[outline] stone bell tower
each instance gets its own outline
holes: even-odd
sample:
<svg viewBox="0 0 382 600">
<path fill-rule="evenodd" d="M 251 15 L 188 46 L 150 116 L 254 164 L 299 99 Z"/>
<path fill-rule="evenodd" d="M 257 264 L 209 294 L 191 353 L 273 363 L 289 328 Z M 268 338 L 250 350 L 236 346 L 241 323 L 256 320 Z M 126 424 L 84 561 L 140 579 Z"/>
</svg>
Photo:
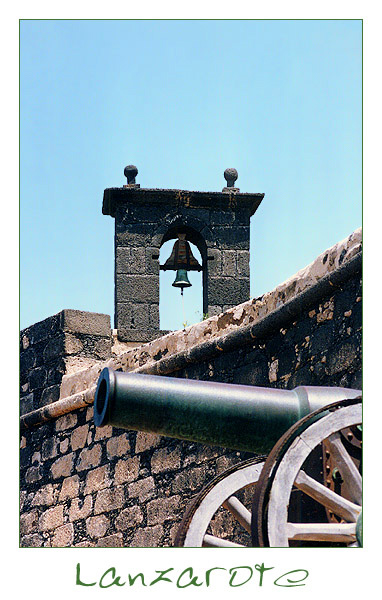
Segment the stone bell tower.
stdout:
<svg viewBox="0 0 382 600">
<path fill-rule="evenodd" d="M 221 192 L 208 192 L 165 189 L 145 189 L 135 182 L 138 169 L 131 164 L 125 168 L 124 173 L 127 178 L 127 184 L 119 188 L 109 188 L 104 191 L 102 213 L 115 218 L 115 324 L 119 340 L 129 342 L 147 342 L 162 335 L 159 324 L 159 271 L 166 265 L 159 265 L 159 254 L 161 246 L 169 240 L 185 240 L 195 245 L 201 254 L 202 262 L 198 270 L 202 270 L 203 294 L 203 313 L 212 316 L 248 300 L 250 295 L 249 251 L 250 237 L 250 218 L 256 211 L 265 195 L 258 193 L 242 193 L 235 185 L 238 175 L 236 169 L 226 169 L 224 174 L 227 184 Z"/>
</svg>

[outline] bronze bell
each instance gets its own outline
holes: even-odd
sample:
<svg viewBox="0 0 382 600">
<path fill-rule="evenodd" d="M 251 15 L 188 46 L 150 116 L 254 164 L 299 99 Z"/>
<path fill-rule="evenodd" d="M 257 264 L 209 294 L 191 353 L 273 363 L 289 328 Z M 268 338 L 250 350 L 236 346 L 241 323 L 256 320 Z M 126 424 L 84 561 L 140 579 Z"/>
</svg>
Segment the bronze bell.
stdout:
<svg viewBox="0 0 382 600">
<path fill-rule="evenodd" d="M 172 285 L 173 287 L 180 288 L 183 294 L 183 289 L 186 287 L 191 287 L 192 285 L 189 280 L 187 274 L 187 270 L 183 269 L 178 269 L 176 273 L 176 277 L 175 280 Z"/>
<path fill-rule="evenodd" d="M 172 252 L 170 256 L 161 268 L 163 270 L 172 270 L 179 271 L 177 270 L 187 271 L 194 270 L 201 271 L 202 267 L 192 254 L 191 248 L 189 242 L 185 240 L 187 234 L 180 233 L 177 240 L 174 245 Z"/>
</svg>

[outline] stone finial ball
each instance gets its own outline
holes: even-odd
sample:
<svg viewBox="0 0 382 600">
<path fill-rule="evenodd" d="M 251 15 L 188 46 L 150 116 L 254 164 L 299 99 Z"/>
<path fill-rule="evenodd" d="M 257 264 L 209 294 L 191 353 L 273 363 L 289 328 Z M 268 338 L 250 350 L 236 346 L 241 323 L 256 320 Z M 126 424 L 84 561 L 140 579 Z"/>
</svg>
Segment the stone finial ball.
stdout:
<svg viewBox="0 0 382 600">
<path fill-rule="evenodd" d="M 128 180 L 129 181 L 130 181 L 134 180 L 138 173 L 138 170 L 136 166 L 134 165 L 129 165 L 124 168 L 124 174 Z"/>
<path fill-rule="evenodd" d="M 238 177 L 238 173 L 236 169 L 234 168 L 226 168 L 224 172 L 224 177 L 226 180 L 228 184 L 228 186 L 233 186 L 234 182 L 236 181 Z"/>
</svg>

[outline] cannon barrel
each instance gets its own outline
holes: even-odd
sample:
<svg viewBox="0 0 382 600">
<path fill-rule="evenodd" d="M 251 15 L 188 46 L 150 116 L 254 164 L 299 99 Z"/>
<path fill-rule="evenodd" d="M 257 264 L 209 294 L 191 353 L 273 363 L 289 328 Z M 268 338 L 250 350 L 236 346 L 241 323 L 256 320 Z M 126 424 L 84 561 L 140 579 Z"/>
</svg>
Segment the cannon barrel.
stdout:
<svg viewBox="0 0 382 600">
<path fill-rule="evenodd" d="M 220 383 L 122 372 L 106 368 L 100 373 L 94 403 L 94 421 L 96 426 L 112 425 L 119 428 L 157 433 L 173 438 L 203 443 L 208 445 L 259 453 L 268 452 L 287 429 L 304 416 L 335 401 L 359 396 L 361 391 L 341 388 L 299 386 L 293 390 L 283 390 L 245 385 Z"/>
</svg>

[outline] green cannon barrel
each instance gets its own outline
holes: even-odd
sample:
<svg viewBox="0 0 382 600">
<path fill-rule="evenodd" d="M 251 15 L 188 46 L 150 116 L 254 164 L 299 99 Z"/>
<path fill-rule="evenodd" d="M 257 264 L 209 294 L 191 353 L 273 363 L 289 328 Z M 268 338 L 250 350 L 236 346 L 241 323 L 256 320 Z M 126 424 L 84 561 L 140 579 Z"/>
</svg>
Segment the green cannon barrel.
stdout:
<svg viewBox="0 0 382 600">
<path fill-rule="evenodd" d="M 302 417 L 335 401 L 360 396 L 360 391 L 341 388 L 315 387 L 299 387 L 292 390 L 282 390 L 244 385 L 230 384 L 121 372 L 106 367 L 99 377 L 94 404 L 94 421 L 96 426 L 111 425 L 120 428 L 156 433 L 182 440 L 188 440 L 216 446 L 259 453 L 268 452 L 287 429 Z"/>
</svg>

